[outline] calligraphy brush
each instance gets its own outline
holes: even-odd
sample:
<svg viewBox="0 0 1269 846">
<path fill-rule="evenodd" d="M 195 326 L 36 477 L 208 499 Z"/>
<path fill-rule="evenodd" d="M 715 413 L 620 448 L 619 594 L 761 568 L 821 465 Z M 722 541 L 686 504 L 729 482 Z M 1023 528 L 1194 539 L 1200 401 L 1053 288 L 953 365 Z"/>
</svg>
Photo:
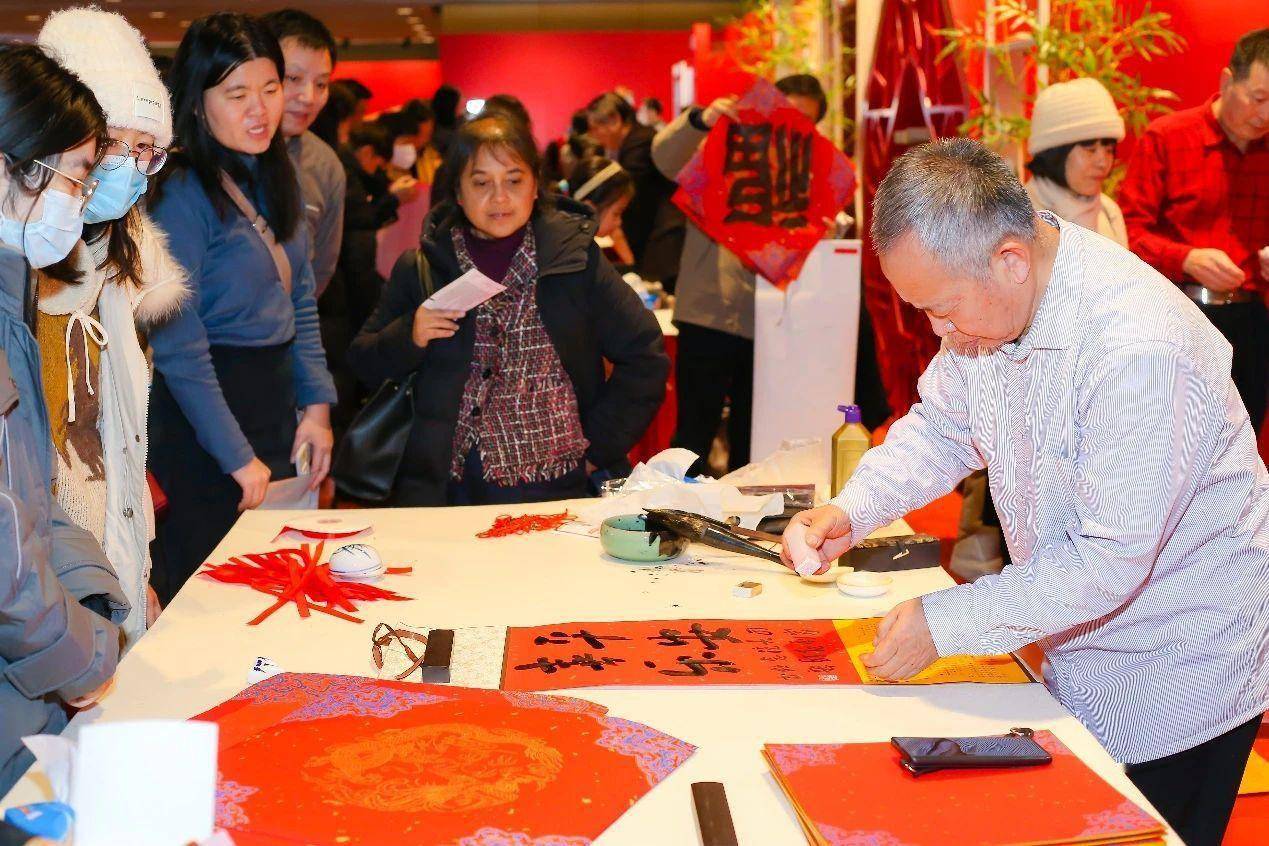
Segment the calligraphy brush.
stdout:
<svg viewBox="0 0 1269 846">
<path fill-rule="evenodd" d="M 743 529 L 700 515 L 672 509 L 644 509 L 650 528 L 660 528 L 715 548 L 752 556 L 777 563 L 782 563 L 779 553 L 756 544 L 747 538 L 777 543 L 781 540 L 779 536 L 766 533 Z"/>
</svg>

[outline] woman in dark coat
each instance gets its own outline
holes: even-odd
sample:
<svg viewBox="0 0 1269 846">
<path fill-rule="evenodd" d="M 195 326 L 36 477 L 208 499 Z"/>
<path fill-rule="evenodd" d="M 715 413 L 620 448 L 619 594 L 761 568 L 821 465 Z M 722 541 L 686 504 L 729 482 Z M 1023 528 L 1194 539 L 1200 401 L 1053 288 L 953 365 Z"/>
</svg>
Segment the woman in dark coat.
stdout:
<svg viewBox="0 0 1269 846">
<path fill-rule="evenodd" d="M 508 288 L 468 313 L 424 309 L 417 250 L 406 253 L 397 263 L 378 306 L 351 346 L 347 360 L 353 372 L 369 387 L 416 372 L 415 419 L 393 497 L 395 505 L 453 505 L 548 501 L 587 495 L 589 479 L 628 471 L 627 455 L 661 405 L 669 364 L 657 322 L 602 255 L 594 242 L 595 222 L 588 209 L 565 199 L 547 200 L 540 190 L 538 152 L 525 126 L 495 113 L 463 125 L 452 139 L 446 163 L 456 201 L 434 210 L 424 231 L 421 251 L 437 291 L 473 268 Z"/>
</svg>

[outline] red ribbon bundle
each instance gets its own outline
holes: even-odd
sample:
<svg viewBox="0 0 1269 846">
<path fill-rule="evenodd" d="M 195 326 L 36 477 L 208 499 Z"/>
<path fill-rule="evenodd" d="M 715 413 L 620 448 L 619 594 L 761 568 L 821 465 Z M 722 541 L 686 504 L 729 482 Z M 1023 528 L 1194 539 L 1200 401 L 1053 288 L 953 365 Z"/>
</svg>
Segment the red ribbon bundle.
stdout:
<svg viewBox="0 0 1269 846">
<path fill-rule="evenodd" d="M 576 517 L 570 513 L 566 511 L 559 514 L 549 514 L 539 515 L 529 514 L 516 517 L 509 515 L 502 515 L 497 518 L 491 528 L 475 535 L 479 538 L 493 538 L 553 530 Z"/>
<path fill-rule="evenodd" d="M 295 548 L 231 557 L 229 563 L 208 566 L 201 574 L 224 583 L 245 585 L 276 598 L 276 602 L 247 624 L 258 625 L 284 605 L 294 602 L 301 618 L 307 618 L 313 610 L 355 623 L 365 622 L 347 612 L 358 611 L 353 601 L 372 601 L 376 600 L 405 601 L 408 597 L 365 583 L 339 582 L 332 577 L 328 564 L 320 563 L 324 544 L 319 543 L 314 552 L 307 543 Z M 387 574 L 409 573 L 411 568 L 387 568 Z"/>
</svg>

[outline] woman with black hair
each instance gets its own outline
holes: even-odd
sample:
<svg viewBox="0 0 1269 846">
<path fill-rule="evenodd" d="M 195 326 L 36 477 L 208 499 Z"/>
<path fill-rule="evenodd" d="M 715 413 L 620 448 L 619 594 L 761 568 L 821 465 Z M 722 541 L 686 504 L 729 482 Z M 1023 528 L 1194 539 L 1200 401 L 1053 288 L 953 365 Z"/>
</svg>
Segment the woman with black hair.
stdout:
<svg viewBox="0 0 1269 846">
<path fill-rule="evenodd" d="M 239 512 L 261 504 L 270 479 L 291 476 L 307 455 L 314 490 L 328 472 L 332 442 L 329 406 L 336 398 L 320 339 L 306 229 L 300 222 L 299 187 L 279 129 L 283 107 L 283 59 L 278 43 L 258 21 L 243 14 L 220 13 L 194 21 L 180 44 L 170 76 L 176 135 L 181 144 L 153 194 L 152 214 L 169 235 L 174 254 L 190 275 L 191 304 L 151 336 L 156 373 L 151 398 L 151 467 L 168 498 L 168 514 L 157 531 L 155 587 L 163 601 L 169 601 L 232 526 Z"/>
<path fill-rule="evenodd" d="M 573 199 L 586 205 L 593 209 L 597 221 L 596 238 L 608 240 L 616 265 L 625 266 L 634 265 L 634 258 L 622 227 L 622 216 L 635 194 L 635 185 L 632 177 L 621 165 L 605 158 L 592 156 L 579 161 L 574 168 L 569 194 Z"/>
<path fill-rule="evenodd" d="M 1103 187 L 1115 163 L 1117 144 L 1125 137 L 1125 124 L 1108 90 L 1094 78 L 1080 78 L 1048 86 L 1040 92 L 1034 104 L 1028 145 L 1032 158 L 1026 165 L 1032 176 L 1025 186 L 1036 208 L 1049 210 L 1061 217 L 1097 232 L 1127 248 L 1128 240 L 1123 214 L 1115 200 L 1104 193 Z"/>
<path fill-rule="evenodd" d="M 595 223 L 588 209 L 566 198 L 548 199 L 539 187 L 539 153 L 526 126 L 506 114 L 490 114 L 467 123 L 455 133 L 446 162 L 455 202 L 434 209 L 424 233 L 422 248 L 400 257 L 377 307 L 349 349 L 348 366 L 369 387 L 416 372 L 414 392 L 415 418 L 395 487 L 395 505 L 457 505 L 547 501 L 585 496 L 589 479 L 628 472 L 626 454 L 642 434 L 663 400 L 668 363 L 658 323 L 594 245 Z M 419 273 L 429 274 L 437 290 L 474 268 L 507 288 L 468 315 L 425 308 Z"/>
<path fill-rule="evenodd" d="M 150 178 L 164 166 L 172 133 L 169 99 L 139 32 L 120 15 L 93 8 L 73 8 L 50 14 L 39 34 L 38 43 L 92 89 L 107 115 L 108 135 L 102 142 L 101 160 L 91 175 L 100 181 L 85 210 L 84 238 L 66 263 L 80 279 L 70 284 L 54 274 L 40 274 L 37 338 L 42 348 L 44 386 L 55 450 L 55 491 L 58 501 L 75 523 L 93 534 L 109 557 L 133 609 L 123 627 L 130 647 L 157 617 L 159 601 L 148 585 L 151 566 L 149 547 L 154 531 L 153 504 L 146 478 L 147 428 L 150 370 L 137 331 L 169 318 L 186 296 L 184 271 L 168 252 L 165 234 L 136 206 Z M 136 108 L 140 97 L 150 108 Z"/>
<path fill-rule="evenodd" d="M 98 139 L 107 131 L 102 111 L 90 90 L 35 45 L 0 44 L 0 415 L 0 585 L 0 744 L 0 795 L 8 791 L 33 759 L 20 742 L 27 735 L 58 733 L 67 725 L 67 707 L 88 707 L 104 693 L 118 661 L 121 623 L 129 607 L 99 545 L 90 534 L 72 524 L 53 498 L 49 484 L 54 468 L 47 410 L 44 401 L 39 348 L 32 330 L 38 316 L 33 268 L 48 267 L 66 258 L 80 238 L 84 208 L 97 184 L 89 175 L 97 158 Z"/>
</svg>

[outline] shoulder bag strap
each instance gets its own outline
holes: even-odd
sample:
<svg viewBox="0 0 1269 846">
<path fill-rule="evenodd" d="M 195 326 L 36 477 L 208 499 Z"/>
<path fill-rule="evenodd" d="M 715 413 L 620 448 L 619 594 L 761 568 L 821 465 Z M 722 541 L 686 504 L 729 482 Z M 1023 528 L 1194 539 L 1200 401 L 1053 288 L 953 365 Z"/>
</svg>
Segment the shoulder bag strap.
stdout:
<svg viewBox="0 0 1269 846">
<path fill-rule="evenodd" d="M 289 296 L 292 288 L 292 266 L 281 244 L 279 243 L 264 217 L 260 214 L 229 175 L 221 170 L 220 179 L 222 188 L 237 208 L 246 218 L 262 240 L 272 256 L 284 290 Z"/>
</svg>

